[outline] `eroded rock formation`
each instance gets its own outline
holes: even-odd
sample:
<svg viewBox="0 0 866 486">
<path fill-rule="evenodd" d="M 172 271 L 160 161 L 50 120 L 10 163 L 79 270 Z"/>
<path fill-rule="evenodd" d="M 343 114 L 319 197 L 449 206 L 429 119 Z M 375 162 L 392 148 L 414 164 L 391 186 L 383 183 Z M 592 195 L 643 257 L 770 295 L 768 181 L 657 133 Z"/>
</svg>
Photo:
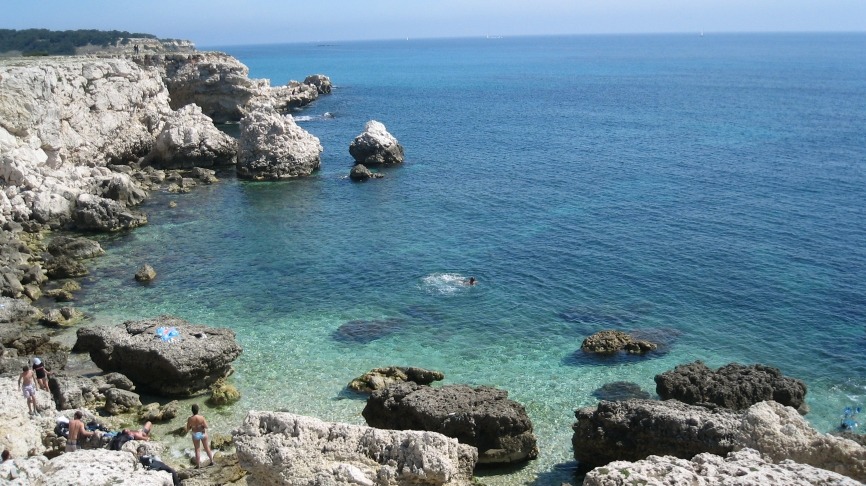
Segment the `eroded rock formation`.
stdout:
<svg viewBox="0 0 866 486">
<path fill-rule="evenodd" d="M 404 150 L 395 137 L 389 133 L 381 122 L 371 120 L 366 123 L 364 131 L 351 142 L 349 149 L 350 154 L 357 164 L 363 164 L 368 166 L 389 165 L 398 164 L 404 162 Z"/>
<path fill-rule="evenodd" d="M 232 432 L 240 465 L 248 471 L 250 484 L 285 484 L 312 486 L 322 484 L 353 484 L 370 486 L 427 485 L 461 486 L 470 484 L 477 456 L 476 448 L 459 443 L 454 439 L 433 432 L 384 430 L 348 424 L 322 422 L 313 418 L 284 413 L 250 411 L 240 428 Z"/>
<path fill-rule="evenodd" d="M 320 156 L 323 149 L 318 138 L 297 125 L 291 115 L 281 115 L 271 105 L 263 104 L 250 111 L 241 121 L 241 127 L 237 171 L 239 177 L 257 180 L 275 180 L 288 179 L 311 175 L 320 165 Z"/>
</svg>

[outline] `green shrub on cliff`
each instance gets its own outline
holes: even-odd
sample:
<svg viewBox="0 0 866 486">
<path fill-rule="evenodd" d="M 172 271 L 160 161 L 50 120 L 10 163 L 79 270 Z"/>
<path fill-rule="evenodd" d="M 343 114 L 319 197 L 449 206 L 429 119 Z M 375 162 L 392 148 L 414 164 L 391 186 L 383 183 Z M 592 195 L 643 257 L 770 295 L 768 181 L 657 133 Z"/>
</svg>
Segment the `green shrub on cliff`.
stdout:
<svg viewBox="0 0 866 486">
<path fill-rule="evenodd" d="M 70 55 L 75 54 L 76 48 L 89 45 L 104 46 L 114 45 L 118 40 L 133 38 L 156 38 L 153 34 L 133 33 L 115 30 L 109 31 L 103 31 L 90 29 L 82 30 L 53 31 L 46 29 L 26 29 L 22 30 L 6 29 L 0 29 L 0 53 L 14 51 L 19 51 L 24 55 Z"/>
</svg>

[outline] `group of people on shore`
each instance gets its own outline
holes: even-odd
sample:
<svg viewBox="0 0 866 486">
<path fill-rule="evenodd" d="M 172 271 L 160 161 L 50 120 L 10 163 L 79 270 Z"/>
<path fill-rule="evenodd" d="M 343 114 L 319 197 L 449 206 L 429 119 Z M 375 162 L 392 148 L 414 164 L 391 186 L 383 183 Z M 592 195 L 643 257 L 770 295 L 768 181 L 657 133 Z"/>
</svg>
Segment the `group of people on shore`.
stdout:
<svg viewBox="0 0 866 486">
<path fill-rule="evenodd" d="M 18 385 L 27 403 L 30 416 L 40 416 L 36 399 L 37 389 L 50 390 L 48 382 L 48 371 L 40 358 L 34 357 L 31 366 L 24 365 L 18 379 Z M 214 462 L 214 455 L 210 447 L 210 440 L 208 434 L 208 423 L 204 416 L 200 414 L 199 404 L 193 404 L 191 408 L 192 414 L 188 419 L 184 429 L 184 434 L 191 433 L 195 454 L 196 469 L 201 467 L 200 452 L 203 447 L 212 466 Z M 83 420 L 83 413 L 77 410 L 68 425 L 68 434 L 65 451 L 69 453 L 77 451 L 83 439 L 101 435 L 100 430 L 89 430 Z M 149 454 L 146 446 L 140 444 L 136 455 L 143 466 L 151 470 L 159 470 L 169 472 L 175 485 L 179 485 L 180 481 L 177 472 L 157 457 Z M 140 430 L 124 429 L 117 435 L 122 437 L 118 444 L 130 440 L 149 441 L 153 425 L 148 420 Z M 4 450 L 2 454 L 4 470 L 9 469 L 9 474 L 13 475 L 16 468 L 9 450 Z"/>
</svg>

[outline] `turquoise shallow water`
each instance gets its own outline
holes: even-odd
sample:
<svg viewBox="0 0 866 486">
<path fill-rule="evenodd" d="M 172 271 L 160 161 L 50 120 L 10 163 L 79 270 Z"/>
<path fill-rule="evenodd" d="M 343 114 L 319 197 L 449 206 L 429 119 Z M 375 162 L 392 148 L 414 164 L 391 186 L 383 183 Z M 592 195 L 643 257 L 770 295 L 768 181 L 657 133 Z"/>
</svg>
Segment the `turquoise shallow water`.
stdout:
<svg viewBox="0 0 866 486">
<path fill-rule="evenodd" d="M 216 427 L 228 432 L 249 409 L 284 409 L 325 419 L 361 423 L 363 403 L 342 391 L 347 382 L 370 368 L 396 363 L 443 370 L 447 383 L 496 385 L 525 405 L 536 427 L 542 457 L 522 468 L 481 472 L 487 484 L 558 484 L 569 479 L 574 466 L 570 442 L 574 408 L 595 404 L 594 390 L 611 381 L 632 381 L 654 395 L 654 375 L 698 358 L 715 367 L 732 362 L 769 364 L 808 383 L 809 421 L 825 432 L 836 426 L 844 406 L 862 403 L 866 378 L 862 350 L 866 340 L 866 134 L 866 35 L 623 36 L 432 40 L 222 48 L 277 85 L 318 72 L 330 75 L 337 89 L 297 115 L 300 124 L 320 138 L 325 148 L 321 171 L 306 180 L 274 183 L 243 182 L 226 175 L 221 183 L 184 195 L 155 194 L 145 205 L 152 223 L 131 233 L 101 237 L 109 254 L 95 261 L 77 304 L 103 323 L 170 313 L 195 322 L 234 328 L 245 349 L 232 379 L 245 396 L 237 406 L 208 412 Z M 405 147 L 407 160 L 403 167 L 382 170 L 386 178 L 356 185 L 345 179 L 352 164 L 347 147 L 369 118 L 383 122 Z M 665 353 L 642 359 L 591 360 L 575 352 L 588 334 L 606 328 L 643 331 L 668 343 Z M 357 341 L 341 339 L 338 327 L 358 320 L 383 332 Z M 130 276 L 146 261 L 158 269 L 157 281 L 139 287 Z M 475 288 L 458 284 L 472 274 L 480 280 Z"/>
</svg>

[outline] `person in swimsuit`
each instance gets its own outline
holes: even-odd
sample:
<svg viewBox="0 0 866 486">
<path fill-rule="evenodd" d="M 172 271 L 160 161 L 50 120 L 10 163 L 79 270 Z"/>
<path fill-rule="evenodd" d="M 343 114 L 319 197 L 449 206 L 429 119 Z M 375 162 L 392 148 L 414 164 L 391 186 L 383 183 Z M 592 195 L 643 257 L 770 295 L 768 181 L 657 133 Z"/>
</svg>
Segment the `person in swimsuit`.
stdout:
<svg viewBox="0 0 866 486">
<path fill-rule="evenodd" d="M 23 395 L 27 401 L 29 413 L 31 415 L 38 415 L 38 411 L 36 399 L 36 379 L 34 373 L 26 364 L 22 369 L 22 373 L 19 375 L 18 384 L 22 391 Z"/>
<path fill-rule="evenodd" d="M 191 408 L 193 415 L 188 418 L 187 423 L 184 429 L 184 433 L 192 431 L 192 439 L 195 451 L 196 468 L 200 468 L 200 448 L 203 445 L 212 465 L 213 463 L 213 454 L 210 448 L 209 439 L 207 435 L 207 431 L 208 425 L 206 419 L 201 415 L 199 415 L 199 408 L 198 404 L 193 404 Z"/>
<path fill-rule="evenodd" d="M 77 450 L 79 445 L 79 438 L 83 437 L 87 438 L 93 436 L 95 432 L 87 430 L 82 420 L 83 415 L 81 411 L 75 411 L 74 418 L 69 424 L 69 428 L 68 439 L 66 445 L 65 452 L 73 452 Z"/>
<path fill-rule="evenodd" d="M 43 362 L 38 357 L 34 357 L 33 362 L 32 368 L 35 373 L 37 381 L 39 387 L 49 392 L 49 387 L 47 377 L 48 373 Z"/>
<path fill-rule="evenodd" d="M 133 440 L 150 441 L 150 433 L 152 429 L 152 423 L 148 420 L 143 427 L 139 431 L 135 431 L 127 429 L 124 429 L 123 432 L 133 437 Z"/>
</svg>

